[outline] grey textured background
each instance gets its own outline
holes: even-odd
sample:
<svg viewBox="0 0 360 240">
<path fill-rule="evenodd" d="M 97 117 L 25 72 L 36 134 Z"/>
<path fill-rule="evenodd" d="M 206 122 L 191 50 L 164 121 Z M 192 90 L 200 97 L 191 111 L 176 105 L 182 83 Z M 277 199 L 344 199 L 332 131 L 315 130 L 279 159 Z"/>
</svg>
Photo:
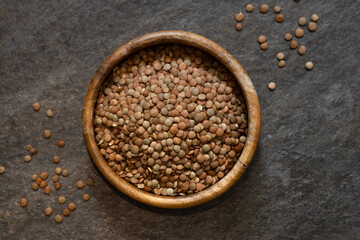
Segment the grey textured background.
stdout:
<svg viewBox="0 0 360 240">
<path fill-rule="evenodd" d="M 0 239 L 359 239 L 360 233 L 360 136 L 359 131 L 360 123 L 359 20 L 359 1 L 292 1 L 288 0 L 268 1 L 271 9 L 265 16 L 257 11 L 261 1 L 252 1 L 256 9 L 252 14 L 245 13 L 242 32 L 235 32 L 234 13 L 244 11 L 245 1 L 98 1 L 0 1 L 0 110 L 1 116 L 0 139 L 0 164 L 6 167 L 7 173 L 0 176 Z M 261 141 L 253 161 L 243 177 L 231 190 L 211 203 L 191 209 L 181 210 L 167 210 L 148 207 L 128 198 L 111 187 L 95 168 L 87 152 L 82 135 L 81 114 L 85 92 L 93 74 L 104 59 L 119 46 L 140 35 L 159 30 L 184 30 L 200 34 L 216 42 L 229 51 L 241 63 L 252 79 L 260 99 L 262 114 L 262 128 Z M 31 175 L 46 170 L 52 173 L 55 167 L 50 158 L 56 153 L 63 157 L 60 166 L 70 171 L 70 176 L 62 180 L 63 189 L 48 196 L 30 189 Z M 313 33 L 305 32 L 305 36 L 298 41 L 307 45 L 308 53 L 301 57 L 294 51 L 290 51 L 283 37 L 286 32 L 296 29 L 298 16 L 309 16 L 316 12 L 320 17 L 317 31 Z M 55 201 L 59 194 L 78 204 L 77 210 L 61 224 L 56 224 L 53 219 L 45 216 L 42 211 L 49 204 L 57 214 L 63 207 Z M 39 152 L 28 165 L 23 160 L 27 142 L 38 147 Z M 95 187 L 76 190 L 76 181 L 92 175 L 96 180 Z M 281 5 L 286 21 L 281 24 L 275 23 L 272 9 L 275 4 Z M 267 35 L 270 46 L 266 52 L 260 50 L 256 39 L 261 33 Z M 278 51 L 285 51 L 287 67 L 278 69 L 275 56 Z M 50 140 L 42 139 L 42 130 L 49 127 L 54 133 Z M 42 111 L 35 113 L 30 105 L 36 100 L 42 103 Z M 64 138 L 67 142 L 65 149 L 58 149 L 55 144 L 58 138 Z M 310 73 L 303 68 L 307 60 L 314 61 L 314 68 Z M 277 89 L 272 93 L 266 88 L 269 81 L 277 82 Z M 19 207 L 19 199 L 25 196 L 29 199 L 28 207 Z M 54 119 L 47 119 L 44 112 L 51 107 L 55 113 Z M 91 201 L 83 203 L 80 196 L 86 192 L 90 194 Z"/>
</svg>

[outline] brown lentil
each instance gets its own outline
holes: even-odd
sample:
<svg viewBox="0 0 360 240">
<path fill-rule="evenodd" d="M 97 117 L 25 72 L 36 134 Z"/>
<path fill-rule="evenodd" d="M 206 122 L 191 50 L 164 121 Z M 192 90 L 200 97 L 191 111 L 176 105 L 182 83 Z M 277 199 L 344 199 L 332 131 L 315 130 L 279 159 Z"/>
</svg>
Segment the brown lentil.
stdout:
<svg viewBox="0 0 360 240">
<path fill-rule="evenodd" d="M 317 14 L 313 14 L 311 17 L 311 21 L 316 22 L 319 20 L 319 16 Z"/>
<path fill-rule="evenodd" d="M 306 17 L 300 17 L 298 20 L 299 27 L 300 26 L 305 26 L 307 22 L 307 21 Z"/>
<path fill-rule="evenodd" d="M 252 12 L 254 8 L 255 7 L 251 4 L 247 4 L 245 8 L 247 12 Z"/>
<path fill-rule="evenodd" d="M 236 29 L 237 31 L 241 31 L 243 27 L 241 23 L 237 23 L 236 25 Z"/>
<path fill-rule="evenodd" d="M 77 188 L 80 189 L 84 188 L 85 186 L 84 182 L 80 180 L 77 182 Z"/>
<path fill-rule="evenodd" d="M 286 33 L 284 37 L 286 41 L 288 41 L 292 40 L 293 37 L 291 33 Z"/>
<path fill-rule="evenodd" d="M 35 180 L 39 177 L 38 176 L 37 174 L 33 174 L 32 177 L 32 181 L 37 181 Z"/>
<path fill-rule="evenodd" d="M 50 216 L 51 215 L 53 211 L 51 207 L 46 207 L 44 212 L 46 216 Z"/>
<path fill-rule="evenodd" d="M 55 184 L 54 182 L 54 187 L 57 191 L 58 190 L 61 188 L 62 184 L 60 182 L 56 182 Z"/>
<path fill-rule="evenodd" d="M 59 148 L 63 148 L 65 145 L 66 144 L 64 140 L 58 140 L 57 143 L 57 145 Z"/>
<path fill-rule="evenodd" d="M 280 60 L 278 63 L 278 66 L 281 68 L 285 67 L 286 63 L 284 60 Z"/>
<path fill-rule="evenodd" d="M 298 45 L 297 41 L 295 40 L 294 40 L 290 43 L 289 47 L 290 45 L 290 49 L 296 49 Z"/>
<path fill-rule="evenodd" d="M 24 161 L 27 163 L 31 161 L 31 156 L 27 155 L 24 157 Z"/>
<path fill-rule="evenodd" d="M 53 175 L 52 178 L 52 180 L 54 183 L 59 182 L 60 178 L 60 176 L 58 175 Z"/>
<path fill-rule="evenodd" d="M 61 167 L 57 167 L 55 170 L 55 172 L 57 175 L 61 175 L 62 174 L 62 170 Z"/>
<path fill-rule="evenodd" d="M 73 202 L 72 202 L 68 204 L 68 208 L 69 210 L 74 211 L 76 208 L 76 204 Z"/>
<path fill-rule="evenodd" d="M 25 147 L 26 150 L 29 151 L 31 150 L 32 146 L 33 145 L 27 144 Z"/>
<path fill-rule="evenodd" d="M 259 35 L 257 39 L 260 44 L 266 42 L 267 40 L 266 36 L 264 35 L 260 35 L 260 37 Z"/>
<path fill-rule="evenodd" d="M 51 193 L 51 187 L 50 186 L 46 186 L 44 189 L 44 193 L 48 195 Z"/>
<path fill-rule="evenodd" d="M 298 49 L 298 53 L 301 55 L 304 55 L 306 52 L 306 46 L 304 45 L 300 45 Z"/>
<path fill-rule="evenodd" d="M 281 7 L 279 6 L 275 6 L 274 9 L 275 14 L 276 13 L 280 13 L 281 11 Z"/>
<path fill-rule="evenodd" d="M 64 204 L 66 202 L 66 198 L 62 196 L 61 195 L 58 199 L 58 201 L 60 204 Z"/>
<path fill-rule="evenodd" d="M 277 14 L 275 18 L 276 22 L 281 23 L 284 21 L 284 15 L 280 13 L 281 14 Z"/>
<path fill-rule="evenodd" d="M 48 177 L 48 173 L 45 171 L 40 173 L 40 177 L 42 180 L 46 180 Z"/>
<path fill-rule="evenodd" d="M 35 182 L 33 182 L 31 186 L 31 189 L 35 191 L 37 191 L 39 189 L 39 185 Z"/>
<path fill-rule="evenodd" d="M 276 56 L 279 61 L 284 59 L 285 58 L 285 54 L 283 52 L 279 52 L 279 54 L 278 52 Z"/>
<path fill-rule="evenodd" d="M 309 61 L 310 62 L 306 62 L 305 67 L 307 70 L 312 70 L 313 68 L 313 63 Z"/>
<path fill-rule="evenodd" d="M 87 179 L 86 182 L 88 186 L 94 186 L 95 185 L 95 181 L 94 178 L 91 177 Z M 139 173 L 139 170 L 138 171 Z"/>
<path fill-rule="evenodd" d="M 66 208 L 62 210 L 64 211 L 62 212 L 65 217 L 68 217 L 70 214 L 70 210 Z"/>
<path fill-rule="evenodd" d="M 269 8 L 268 4 L 262 4 L 260 7 L 260 12 L 263 13 L 267 13 L 269 9 Z"/>
<path fill-rule="evenodd" d="M 60 163 L 60 157 L 58 155 L 54 155 L 52 159 L 54 161 L 52 162 L 56 164 Z"/>
<path fill-rule="evenodd" d="M 0 166 L 0 174 L 6 173 L 5 172 L 6 170 L 4 166 Z"/>
<path fill-rule="evenodd" d="M 260 44 L 260 48 L 263 50 L 267 50 L 268 48 L 268 44 L 269 46 L 268 42 L 265 42 Z"/>
<path fill-rule="evenodd" d="M 36 155 L 38 152 L 37 148 L 33 147 L 30 149 L 30 154 L 32 155 Z"/>
<path fill-rule="evenodd" d="M 314 31 L 317 29 L 317 24 L 314 22 L 310 22 L 308 25 L 308 30 L 313 32 Z"/>
<path fill-rule="evenodd" d="M 268 83 L 268 88 L 271 90 L 275 90 L 276 86 L 277 85 L 273 82 L 269 82 L 271 83 Z"/>
<path fill-rule="evenodd" d="M 63 217 L 59 214 L 57 214 L 57 216 L 56 214 L 54 218 L 56 223 L 62 223 L 63 221 Z"/>
<path fill-rule="evenodd" d="M 301 28 L 297 28 L 295 31 L 295 36 L 298 38 L 302 38 L 304 35 L 304 30 Z"/>
<path fill-rule="evenodd" d="M 45 131 L 44 129 L 43 135 L 45 139 L 49 139 L 52 135 L 52 134 L 51 130 L 46 129 Z"/>
<path fill-rule="evenodd" d="M 53 116 L 54 115 L 52 110 L 51 109 L 47 109 L 49 110 L 46 110 L 46 115 L 48 118 L 52 118 Z"/>
<path fill-rule="evenodd" d="M 21 198 L 20 201 L 20 206 L 22 207 L 26 207 L 28 203 L 28 202 L 27 198 Z"/>
<path fill-rule="evenodd" d="M 62 170 L 62 176 L 64 177 L 68 177 L 69 175 L 69 173 L 67 169 L 63 169 L 65 170 Z"/>
<path fill-rule="evenodd" d="M 82 198 L 84 202 L 85 201 L 88 201 L 90 198 L 89 194 L 83 194 Z"/>
<path fill-rule="evenodd" d="M 244 14 L 242 13 L 237 13 L 235 16 L 235 20 L 238 22 L 242 22 L 244 18 Z"/>
<path fill-rule="evenodd" d="M 33 110 L 35 111 L 39 111 L 41 106 L 40 103 L 36 102 L 34 103 L 33 104 Z"/>
</svg>

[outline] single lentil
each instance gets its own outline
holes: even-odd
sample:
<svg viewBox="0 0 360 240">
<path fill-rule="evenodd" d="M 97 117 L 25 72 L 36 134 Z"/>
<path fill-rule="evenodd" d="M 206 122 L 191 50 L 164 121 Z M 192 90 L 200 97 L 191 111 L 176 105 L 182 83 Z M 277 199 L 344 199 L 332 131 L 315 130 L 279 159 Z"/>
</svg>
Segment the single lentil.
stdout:
<svg viewBox="0 0 360 240">
<path fill-rule="evenodd" d="M 57 216 L 56 214 L 54 218 L 56 223 L 62 223 L 63 221 L 63 217 L 59 214 L 57 214 Z"/>
<path fill-rule="evenodd" d="M 319 16 L 317 14 L 313 14 L 312 16 L 311 14 L 311 21 L 316 22 L 319 20 Z"/>
<path fill-rule="evenodd" d="M 268 42 L 265 42 L 260 44 L 260 48 L 263 50 L 267 50 L 269 45 Z"/>
<path fill-rule="evenodd" d="M 268 4 L 262 4 L 260 7 L 260 12 L 263 13 L 267 13 L 269 9 L 269 8 Z"/>
<path fill-rule="evenodd" d="M 237 23 L 236 25 L 236 29 L 237 31 L 241 31 L 243 27 L 241 23 Z"/>
<path fill-rule="evenodd" d="M 275 6 L 274 9 L 275 14 L 276 13 L 280 13 L 281 11 L 281 7 L 279 6 Z"/>
<path fill-rule="evenodd" d="M 85 186 L 84 182 L 80 180 L 77 182 L 77 188 L 80 189 L 84 188 Z"/>
<path fill-rule="evenodd" d="M 266 42 L 267 40 L 266 36 L 264 35 L 259 35 L 257 39 L 260 44 Z"/>
<path fill-rule="evenodd" d="M 242 22 L 244 18 L 244 14 L 242 13 L 237 13 L 235 16 L 235 20 L 238 22 Z"/>
<path fill-rule="evenodd" d="M 36 102 L 34 103 L 33 104 L 33 110 L 35 111 L 39 111 L 41 106 L 40 103 Z"/>
<path fill-rule="evenodd" d="M 68 217 L 70 214 L 70 210 L 66 208 L 62 210 L 64 211 L 62 212 L 65 217 Z"/>
<path fill-rule="evenodd" d="M 24 158 L 24 161 L 27 163 L 31 161 L 31 156 L 30 155 L 26 155 Z"/>
<path fill-rule="evenodd" d="M 31 186 L 31 189 L 35 191 L 37 191 L 39 189 L 39 185 L 35 182 L 33 182 Z"/>
<path fill-rule="evenodd" d="M 6 173 L 5 172 L 6 170 L 4 166 L 0 166 L 0 174 Z"/>
<path fill-rule="evenodd" d="M 22 207 L 26 207 L 28 203 L 28 202 L 27 198 L 21 198 L 20 201 L 20 206 Z"/>
<path fill-rule="evenodd" d="M 65 145 L 66 144 L 64 140 L 58 140 L 57 143 L 57 145 L 59 148 L 63 148 Z"/>
<path fill-rule="evenodd" d="M 297 28 L 295 31 L 295 36 L 298 38 L 302 38 L 304 35 L 304 30 L 301 28 Z"/>
<path fill-rule="evenodd" d="M 58 201 L 60 204 L 64 204 L 66 202 L 66 198 L 62 196 L 61 195 L 58 199 Z"/>
<path fill-rule="evenodd" d="M 310 22 L 308 25 L 308 30 L 313 32 L 314 31 L 317 29 L 317 24 L 314 22 Z"/>
<path fill-rule="evenodd" d="M 46 216 L 50 216 L 51 215 L 53 211 L 51 207 L 46 207 L 44 212 Z"/>
<path fill-rule="evenodd" d="M 46 180 L 48 177 L 48 173 L 45 171 L 40 173 L 40 177 L 42 180 Z"/>
<path fill-rule="evenodd" d="M 52 159 L 54 161 L 52 162 L 56 164 L 60 163 L 60 157 L 58 155 L 54 155 Z"/>
<path fill-rule="evenodd" d="M 247 12 L 252 12 L 254 8 L 255 7 L 251 4 L 247 4 L 245 8 Z"/>
<path fill-rule="evenodd" d="M 293 36 L 291 33 L 286 33 L 284 37 L 286 41 L 288 41 L 292 40 Z"/>
<path fill-rule="evenodd" d="M 53 111 L 51 109 L 47 109 L 46 111 L 46 115 L 48 118 L 52 118 L 54 114 L 53 115 Z"/>
<path fill-rule="evenodd" d="M 307 21 L 306 17 L 300 17 L 298 20 L 299 27 L 300 26 L 305 26 L 307 22 Z"/>
<path fill-rule="evenodd" d="M 276 56 L 279 61 L 284 59 L 285 58 L 285 54 L 283 52 L 279 52 L 279 54 L 278 52 Z"/>
<path fill-rule="evenodd" d="M 298 52 L 300 55 L 304 55 L 306 52 L 306 46 L 304 45 L 300 45 L 298 48 Z"/>
<path fill-rule="evenodd" d="M 51 187 L 50 186 L 46 186 L 44 189 L 44 193 L 47 195 L 49 195 L 51 192 Z"/>
<path fill-rule="evenodd" d="M 62 170 L 61 167 L 58 167 L 55 169 L 55 173 L 58 175 L 62 174 Z"/>
<path fill-rule="evenodd" d="M 82 198 L 84 202 L 85 201 L 88 201 L 90 198 L 89 194 L 83 194 Z"/>
<path fill-rule="evenodd" d="M 65 170 L 62 170 L 62 176 L 65 177 L 69 176 L 69 173 L 67 169 L 63 169 Z"/>
<path fill-rule="evenodd" d="M 68 208 L 69 210 L 74 211 L 76 208 L 76 204 L 73 202 L 72 202 L 68 204 Z"/>
<path fill-rule="evenodd" d="M 33 147 L 32 147 L 29 152 L 30 152 L 31 155 L 36 155 L 38 152 L 37 148 Z"/>
<path fill-rule="evenodd" d="M 88 186 L 94 186 L 95 185 L 95 181 L 94 178 L 91 177 L 87 179 L 86 182 Z"/>
<path fill-rule="evenodd" d="M 307 63 L 306 61 L 305 68 L 308 70 L 312 70 L 313 68 L 313 63 L 309 61 Z"/>
<path fill-rule="evenodd" d="M 51 130 L 46 129 L 46 130 L 43 131 L 43 135 L 45 139 L 49 139 L 52 135 L 52 134 Z"/>
<path fill-rule="evenodd" d="M 284 60 L 280 60 L 278 63 L 278 66 L 281 68 L 285 67 L 286 63 Z"/>
<path fill-rule="evenodd" d="M 31 150 L 32 146 L 33 145 L 27 144 L 25 147 L 26 150 L 29 151 Z"/>
<path fill-rule="evenodd" d="M 298 44 L 296 40 L 294 40 L 290 43 L 289 47 L 290 46 L 291 47 L 289 48 L 293 50 L 297 48 Z"/>
<path fill-rule="evenodd" d="M 271 90 L 275 90 L 276 86 L 277 85 L 273 82 L 269 82 L 268 84 L 268 88 Z"/>
<path fill-rule="evenodd" d="M 281 23 L 284 21 L 284 15 L 280 13 L 281 14 L 277 14 L 275 18 L 276 22 Z"/>
</svg>

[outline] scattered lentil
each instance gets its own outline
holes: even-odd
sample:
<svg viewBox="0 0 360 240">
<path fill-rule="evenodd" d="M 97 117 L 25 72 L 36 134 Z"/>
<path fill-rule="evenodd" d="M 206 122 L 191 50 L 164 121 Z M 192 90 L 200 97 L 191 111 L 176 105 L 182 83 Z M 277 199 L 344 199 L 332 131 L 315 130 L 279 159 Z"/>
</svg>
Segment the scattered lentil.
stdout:
<svg viewBox="0 0 360 240">
<path fill-rule="evenodd" d="M 54 155 L 52 159 L 54 161 L 52 162 L 56 164 L 60 163 L 60 157 L 58 155 Z"/>
<path fill-rule="evenodd" d="M 279 52 L 279 54 L 278 52 L 276 56 L 279 61 L 284 59 L 285 58 L 285 54 L 283 52 Z"/>
<path fill-rule="evenodd" d="M 4 166 L 0 166 L 0 174 L 6 173 L 5 172 L 6 170 Z"/>
<path fill-rule="evenodd" d="M 33 145 L 27 144 L 25 147 L 26 150 L 29 151 L 31 150 L 32 146 Z"/>
<path fill-rule="evenodd" d="M 26 155 L 24 158 L 24 161 L 27 163 L 31 161 L 31 156 L 30 155 Z"/>
<path fill-rule="evenodd" d="M 61 195 L 58 199 L 58 201 L 60 204 L 64 204 L 66 202 L 66 198 L 62 196 Z"/>
<path fill-rule="evenodd" d="M 28 202 L 27 198 L 21 198 L 20 201 L 20 206 L 22 207 L 26 207 L 28 203 Z"/>
<path fill-rule="evenodd" d="M 278 66 L 281 68 L 285 67 L 286 63 L 284 60 L 280 60 L 278 63 Z"/>
<path fill-rule="evenodd" d="M 42 180 L 46 180 L 48 177 L 48 173 L 45 171 L 40 173 L 40 177 Z"/>
<path fill-rule="evenodd" d="M 313 68 L 313 63 L 309 61 L 307 63 L 306 61 L 305 68 L 308 70 L 312 70 Z"/>
<path fill-rule="evenodd" d="M 62 212 L 65 217 L 68 217 L 70 214 L 70 210 L 66 208 L 62 210 L 64 211 Z"/>
<path fill-rule="evenodd" d="M 305 26 L 307 22 L 307 21 L 306 17 L 300 17 L 298 20 L 299 27 L 300 26 Z"/>
<path fill-rule="evenodd" d="M 65 170 L 62 170 L 62 175 L 63 177 L 67 177 L 69 174 L 69 173 L 67 169 L 63 169 Z"/>
<path fill-rule="evenodd" d="M 281 14 L 277 14 L 275 18 L 276 22 L 281 23 L 284 21 L 284 15 L 280 13 Z"/>
<path fill-rule="evenodd" d="M 37 174 L 33 174 L 32 177 L 32 181 L 37 181 L 35 180 L 39 177 L 38 176 Z"/>
<path fill-rule="evenodd" d="M 291 33 L 286 33 L 284 37 L 286 41 L 288 41 L 292 40 L 293 36 Z"/>
<path fill-rule="evenodd" d="M 241 23 L 237 23 L 236 25 L 236 29 L 237 31 L 241 31 L 243 27 Z"/>
<path fill-rule="evenodd" d="M 298 38 L 302 38 L 304 35 L 304 30 L 301 28 L 297 28 L 295 31 L 295 36 Z"/>
<path fill-rule="evenodd" d="M 50 216 L 51 215 L 53 211 L 51 207 L 46 207 L 44 213 L 45 211 L 45 215 L 47 216 Z"/>
<path fill-rule="evenodd" d="M 275 14 L 276 13 L 280 13 L 281 9 L 281 7 L 279 6 L 275 6 L 274 9 Z"/>
<path fill-rule="evenodd" d="M 247 4 L 245 8 L 247 12 L 252 12 L 254 8 L 255 7 L 251 4 Z"/>
<path fill-rule="evenodd" d="M 58 175 L 62 174 L 62 170 L 61 167 L 58 167 L 55 169 L 55 173 Z"/>
<path fill-rule="evenodd" d="M 32 155 L 36 155 L 38 152 L 37 148 L 33 147 L 30 149 L 30 154 Z"/>
<path fill-rule="evenodd" d="M 313 14 L 311 17 L 311 21 L 316 22 L 319 20 L 319 16 L 317 14 Z"/>
<path fill-rule="evenodd" d="M 46 186 L 44 189 L 44 193 L 48 195 L 51 193 L 51 187 L 50 186 Z"/>
<path fill-rule="evenodd" d="M 259 35 L 257 39 L 260 44 L 266 42 L 267 40 L 266 36 L 264 35 Z"/>
<path fill-rule="evenodd" d="M 45 131 L 44 129 L 43 135 L 45 139 L 49 139 L 52 135 L 52 134 L 51 130 L 46 129 Z"/>
<path fill-rule="evenodd" d="M 57 214 L 57 216 L 56 214 L 54 218 L 56 223 L 62 223 L 63 221 L 63 217 L 59 214 Z"/>
<path fill-rule="evenodd" d="M 298 52 L 300 55 L 304 55 L 306 52 L 306 46 L 304 45 L 300 45 L 298 48 Z"/>
<path fill-rule="evenodd" d="M 290 43 L 289 47 L 290 46 L 291 47 L 289 48 L 293 50 L 297 48 L 298 44 L 296 40 L 294 40 Z"/>
<path fill-rule="evenodd" d="M 263 13 L 267 13 L 269 9 L 269 8 L 268 4 L 262 4 L 260 7 L 260 12 Z"/>
<path fill-rule="evenodd" d="M 65 145 L 66 144 L 64 140 L 58 140 L 57 143 L 57 145 L 59 148 L 63 148 Z"/>
<path fill-rule="evenodd" d="M 60 182 L 56 182 L 55 184 L 54 182 L 54 187 L 57 191 L 58 190 L 61 188 L 62 184 Z"/>
<path fill-rule="evenodd" d="M 260 48 L 263 50 L 267 50 L 268 48 L 268 44 L 269 46 L 268 42 L 265 42 L 260 44 Z"/>
<path fill-rule="evenodd" d="M 35 111 L 39 111 L 41 106 L 40 103 L 36 102 L 34 103 L 33 104 L 33 110 Z"/>
<path fill-rule="evenodd" d="M 317 24 L 314 22 L 310 22 L 308 25 L 308 30 L 313 32 L 314 31 L 317 29 Z"/>
<path fill-rule="evenodd" d="M 46 115 L 48 118 L 52 118 L 53 116 L 54 115 L 52 110 L 51 109 L 47 109 L 49 110 L 46 110 Z"/>
<path fill-rule="evenodd" d="M 35 182 L 33 182 L 31 186 L 31 189 L 35 191 L 37 191 L 39 189 L 39 185 Z"/>
<path fill-rule="evenodd" d="M 244 14 L 242 13 L 237 13 L 235 16 L 235 20 L 238 22 L 242 22 L 244 18 Z"/>
<path fill-rule="evenodd" d="M 91 177 L 87 179 L 86 182 L 88 186 L 94 186 L 95 185 L 95 181 L 94 178 Z"/>
<path fill-rule="evenodd" d="M 84 202 L 85 201 L 88 201 L 90 198 L 89 194 L 83 194 L 82 198 Z"/>
<path fill-rule="evenodd" d="M 273 82 L 269 82 L 271 83 L 268 83 L 268 88 L 271 90 L 275 90 L 276 86 L 277 85 Z"/>
<path fill-rule="evenodd" d="M 77 188 L 80 189 L 84 188 L 85 186 L 84 182 L 80 180 L 77 182 Z"/>
<path fill-rule="evenodd" d="M 69 210 L 74 211 L 76 208 L 76 204 L 73 202 L 72 202 L 68 204 L 68 208 Z"/>
</svg>

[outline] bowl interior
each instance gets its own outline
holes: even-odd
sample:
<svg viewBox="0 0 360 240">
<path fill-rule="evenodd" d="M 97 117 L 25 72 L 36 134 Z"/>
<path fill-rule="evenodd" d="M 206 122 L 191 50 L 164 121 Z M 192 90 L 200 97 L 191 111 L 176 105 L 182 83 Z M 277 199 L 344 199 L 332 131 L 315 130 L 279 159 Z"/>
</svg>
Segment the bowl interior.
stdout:
<svg viewBox="0 0 360 240">
<path fill-rule="evenodd" d="M 205 203 L 217 197 L 229 189 L 241 176 L 250 162 L 256 149 L 259 140 L 261 119 L 260 114 L 260 108 L 257 94 L 249 77 L 238 62 L 224 49 L 210 40 L 199 35 L 192 33 L 177 31 L 165 31 L 147 34 L 131 41 L 125 44 L 116 50 L 102 63 L 93 77 L 88 89 L 85 100 L 83 112 L 83 132 L 87 148 L 95 164 L 111 184 L 130 197 L 135 199 L 143 203 L 158 207 L 167 208 L 184 208 L 191 207 Z M 246 102 L 248 117 L 248 130 L 247 141 L 237 162 L 234 166 L 223 178 L 213 185 L 199 192 L 190 195 L 170 197 L 166 196 L 160 196 L 141 190 L 130 184 L 123 179 L 109 166 L 107 162 L 101 154 L 95 139 L 94 127 L 93 125 L 95 104 L 100 90 L 103 83 L 112 71 L 114 67 L 131 55 L 142 49 L 161 44 L 177 44 L 188 45 L 199 49 L 213 57 L 216 60 L 224 65 L 233 75 L 240 87 L 244 96 Z"/>
</svg>

